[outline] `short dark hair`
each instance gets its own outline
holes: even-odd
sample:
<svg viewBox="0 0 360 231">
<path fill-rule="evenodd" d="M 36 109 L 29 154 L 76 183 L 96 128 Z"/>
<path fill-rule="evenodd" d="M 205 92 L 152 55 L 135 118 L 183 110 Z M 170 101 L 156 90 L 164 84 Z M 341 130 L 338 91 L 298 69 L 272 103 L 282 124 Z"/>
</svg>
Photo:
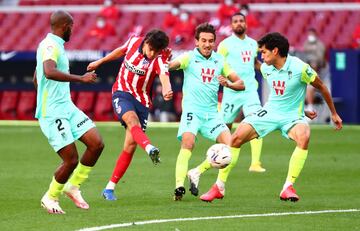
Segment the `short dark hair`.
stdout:
<svg viewBox="0 0 360 231">
<path fill-rule="evenodd" d="M 239 12 L 235 12 L 234 15 L 233 13 L 230 19 L 231 22 L 233 18 L 233 17 L 238 16 L 243 16 L 246 22 L 246 17 L 243 13 Z"/>
<path fill-rule="evenodd" d="M 196 28 L 195 35 L 195 39 L 198 40 L 199 40 L 200 36 L 200 33 L 212 33 L 214 36 L 215 41 L 216 39 L 216 31 L 213 25 L 212 25 L 208 23 L 203 23 L 199 25 Z"/>
<path fill-rule="evenodd" d="M 144 39 L 145 42 L 150 45 L 150 47 L 156 51 L 159 51 L 166 48 L 169 44 L 169 38 L 166 33 L 162 31 L 157 29 L 153 29 L 147 33 Z"/>
<path fill-rule="evenodd" d="M 276 46 L 277 47 L 279 51 L 279 55 L 282 57 L 286 57 L 288 55 L 289 49 L 289 43 L 287 38 L 281 34 L 277 32 L 272 32 L 274 33 L 269 33 L 264 36 L 259 40 L 258 41 L 258 47 L 261 48 L 262 46 L 266 46 L 264 47 L 269 50 L 273 50 Z"/>
</svg>

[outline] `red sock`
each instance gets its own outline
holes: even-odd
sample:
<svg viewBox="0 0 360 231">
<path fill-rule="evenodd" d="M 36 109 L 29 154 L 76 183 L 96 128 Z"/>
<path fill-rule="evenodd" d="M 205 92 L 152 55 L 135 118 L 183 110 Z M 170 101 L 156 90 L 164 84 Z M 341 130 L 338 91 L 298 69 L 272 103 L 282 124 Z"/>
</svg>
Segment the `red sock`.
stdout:
<svg viewBox="0 0 360 231">
<path fill-rule="evenodd" d="M 133 126 L 130 131 L 136 143 L 139 145 L 145 150 L 146 145 L 150 144 L 150 140 L 149 139 L 143 131 L 139 126 Z"/>
<path fill-rule="evenodd" d="M 118 182 L 122 177 L 126 171 L 132 159 L 133 155 L 134 154 L 127 153 L 126 151 L 122 151 L 122 152 L 119 156 L 118 160 L 117 160 L 115 168 L 114 168 L 112 176 L 110 180 L 115 183 L 117 184 Z"/>
</svg>

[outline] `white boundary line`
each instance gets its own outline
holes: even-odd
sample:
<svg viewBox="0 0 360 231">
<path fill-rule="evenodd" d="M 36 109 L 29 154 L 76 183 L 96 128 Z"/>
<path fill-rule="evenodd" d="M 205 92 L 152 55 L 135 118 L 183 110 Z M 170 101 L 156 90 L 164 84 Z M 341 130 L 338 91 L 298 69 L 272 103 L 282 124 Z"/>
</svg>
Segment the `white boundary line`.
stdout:
<svg viewBox="0 0 360 231">
<path fill-rule="evenodd" d="M 283 216 L 294 215 L 305 215 L 312 214 L 335 213 L 343 213 L 356 212 L 360 212 L 360 209 L 347 209 L 345 210 L 326 210 L 316 211 L 290 212 L 276 213 L 254 214 L 231 215 L 227 216 L 200 217 L 181 218 L 167 219 L 153 220 L 133 222 L 117 224 L 113 224 L 109 225 L 93 227 L 80 229 L 77 231 L 96 231 L 109 229 L 125 227 L 129 227 L 135 225 L 139 225 L 156 224 L 163 223 L 188 221 L 207 220 L 227 219 L 238 218 L 261 217 Z"/>
</svg>

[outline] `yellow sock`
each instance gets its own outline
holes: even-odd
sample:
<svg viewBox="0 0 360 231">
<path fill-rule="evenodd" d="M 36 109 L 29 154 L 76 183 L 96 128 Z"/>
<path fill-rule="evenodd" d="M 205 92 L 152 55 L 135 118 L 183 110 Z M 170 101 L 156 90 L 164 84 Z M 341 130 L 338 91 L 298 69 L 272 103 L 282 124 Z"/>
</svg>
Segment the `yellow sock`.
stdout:
<svg viewBox="0 0 360 231">
<path fill-rule="evenodd" d="M 232 158 L 231 162 L 226 168 L 222 169 L 219 170 L 218 179 L 225 183 L 227 180 L 229 174 L 231 170 L 236 164 L 237 163 L 240 152 L 240 148 L 235 148 L 231 147 L 231 152 Z"/>
<path fill-rule="evenodd" d="M 55 178 L 54 176 L 50 184 L 48 191 L 48 195 L 51 199 L 58 200 L 59 196 L 60 195 L 63 188 L 64 188 L 64 184 L 58 183 Z"/>
<path fill-rule="evenodd" d="M 207 159 L 206 159 L 198 166 L 197 167 L 197 168 L 201 174 L 205 172 L 206 171 L 211 168 L 211 165 Z"/>
<path fill-rule="evenodd" d="M 262 147 L 262 138 L 258 139 L 253 139 L 250 141 L 251 149 L 251 157 L 252 157 L 251 161 L 251 165 L 255 165 L 260 163 L 260 159 Z"/>
<path fill-rule="evenodd" d="M 81 187 L 80 186 L 88 177 L 90 170 L 91 172 L 92 167 L 87 166 L 83 165 L 79 162 L 77 166 L 69 180 L 70 184 L 77 187 Z"/>
<path fill-rule="evenodd" d="M 188 162 L 192 154 L 190 150 L 186 149 L 180 149 L 179 156 L 178 154 L 176 165 L 176 172 L 175 170 L 176 176 L 176 188 L 183 186 L 184 186 L 184 182 L 187 174 L 188 168 Z"/>
<path fill-rule="evenodd" d="M 292 182 L 290 183 L 295 183 L 295 182 L 301 171 L 304 165 L 306 158 L 307 158 L 308 150 L 304 150 L 300 148 L 296 147 L 291 157 L 289 164 L 289 168 L 287 177 L 287 181 Z"/>
</svg>

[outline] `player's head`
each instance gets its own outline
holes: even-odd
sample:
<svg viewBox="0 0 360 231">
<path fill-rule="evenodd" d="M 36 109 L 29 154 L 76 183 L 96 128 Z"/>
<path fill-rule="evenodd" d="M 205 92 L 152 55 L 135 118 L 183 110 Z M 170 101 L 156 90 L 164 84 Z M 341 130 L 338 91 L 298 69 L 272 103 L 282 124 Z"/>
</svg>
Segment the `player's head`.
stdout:
<svg viewBox="0 0 360 231">
<path fill-rule="evenodd" d="M 197 46 L 199 51 L 204 57 L 208 57 L 212 55 L 211 54 L 215 46 L 216 34 L 214 26 L 208 23 L 203 23 L 199 25 L 198 25 L 195 32 L 195 36 L 196 42 L 195 40 L 196 46 Z"/>
<path fill-rule="evenodd" d="M 247 28 L 246 19 L 245 15 L 239 12 L 235 12 L 231 17 L 231 25 L 232 29 L 235 34 L 240 36 L 241 35 L 245 34 Z"/>
<path fill-rule="evenodd" d="M 154 59 L 163 49 L 167 48 L 167 47 L 169 43 L 169 38 L 166 34 L 166 33 L 162 31 L 157 29 L 153 29 L 147 33 L 144 39 L 143 52 L 145 56 L 149 59 Z"/>
<path fill-rule="evenodd" d="M 269 65 L 270 65 L 274 64 L 275 60 L 280 57 L 287 57 L 289 49 L 289 43 L 286 37 L 277 32 L 273 32 L 275 33 L 269 33 L 267 34 L 258 41 L 258 46 L 261 52 L 261 56 L 265 63 Z"/>
<path fill-rule="evenodd" d="M 73 19 L 71 15 L 67 12 L 62 10 L 58 10 L 51 14 L 50 21 L 52 31 L 57 35 L 63 38 L 65 42 L 69 41 L 71 36 L 73 24 Z"/>
</svg>

